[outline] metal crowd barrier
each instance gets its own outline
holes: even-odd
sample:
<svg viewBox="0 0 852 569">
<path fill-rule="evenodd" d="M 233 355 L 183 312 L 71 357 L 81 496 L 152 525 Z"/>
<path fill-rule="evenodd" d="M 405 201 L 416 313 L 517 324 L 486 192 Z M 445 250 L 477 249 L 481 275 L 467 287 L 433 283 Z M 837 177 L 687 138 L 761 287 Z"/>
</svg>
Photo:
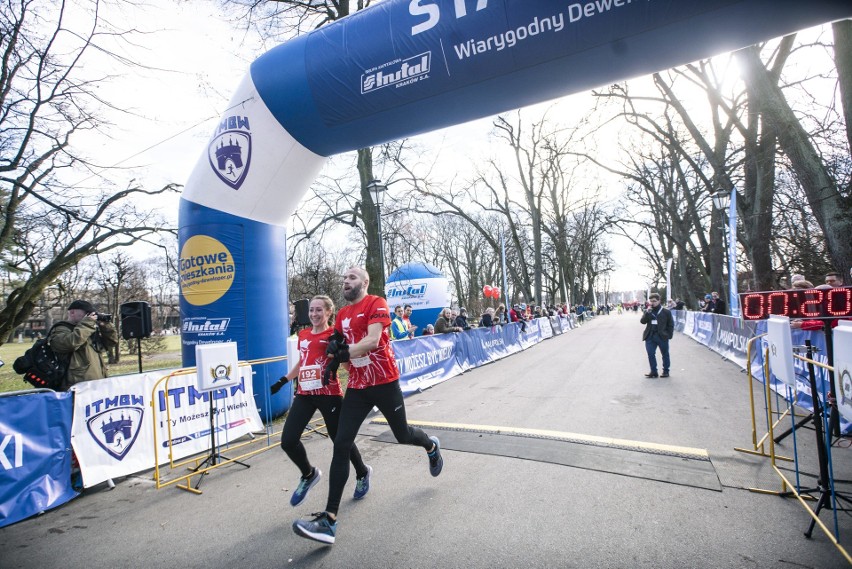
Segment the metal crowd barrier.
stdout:
<svg viewBox="0 0 852 569">
<path fill-rule="evenodd" d="M 800 492 L 796 485 L 790 482 L 784 473 L 777 466 L 775 462 L 774 433 L 774 425 L 770 420 L 769 425 L 769 453 L 772 468 L 781 479 L 783 491 L 777 494 L 784 496 L 793 495 L 812 519 L 814 524 L 818 526 L 848 562 L 852 565 L 852 558 L 840 542 L 836 519 L 834 533 L 819 519 L 818 512 L 813 510 L 806 501 L 816 500 L 812 496 Z M 767 408 L 770 417 L 772 415 L 772 395 L 768 354 L 765 354 L 764 362 L 764 388 Z M 834 370 L 832 366 L 799 355 L 794 353 L 793 357 L 807 363 L 833 372 Z M 832 495 L 832 505 L 830 509 L 835 512 L 835 517 L 837 512 L 836 499 L 833 480 L 823 481 L 828 484 Z M 831 454 L 831 445 L 827 445 L 827 451 L 829 458 Z M 813 398 L 819 398 L 819 393 L 812 393 Z M 818 441 L 818 444 L 823 444 L 823 441 Z M 804 533 L 809 537 L 809 532 Z"/>
<path fill-rule="evenodd" d="M 166 480 L 161 468 L 157 431 L 158 411 L 154 403 L 157 399 L 156 395 L 160 385 L 164 383 L 164 390 L 168 392 L 169 382 L 173 377 L 196 374 L 197 367 L 179 369 L 159 379 L 152 388 L 152 421 L 154 444 L 154 478 L 157 490 L 173 485 L 183 490 L 198 494 L 203 493 L 198 488 L 200 477 L 194 488 L 191 484 L 192 477 L 203 476 L 217 468 L 239 462 L 279 445 L 273 436 L 280 435 L 280 431 L 274 432 L 273 422 L 264 425 L 265 437 L 259 438 L 252 434 L 247 435 L 249 440 L 227 446 L 229 451 L 248 448 L 252 449 L 232 458 L 224 458 L 202 467 L 210 457 L 200 453 L 180 461 L 175 461 L 172 443 L 171 424 L 171 404 L 167 404 L 165 409 L 168 439 L 168 464 L 170 471 L 189 465 L 189 473 Z M 254 360 L 242 361 L 238 365 L 260 365 L 287 360 L 287 355 Z M 314 420 L 306 433 L 321 432 L 325 425 L 316 425 Z M 250 448 L 265 441 L 266 445 L 259 448 Z M 217 445 L 216 453 L 222 446 Z"/>
</svg>

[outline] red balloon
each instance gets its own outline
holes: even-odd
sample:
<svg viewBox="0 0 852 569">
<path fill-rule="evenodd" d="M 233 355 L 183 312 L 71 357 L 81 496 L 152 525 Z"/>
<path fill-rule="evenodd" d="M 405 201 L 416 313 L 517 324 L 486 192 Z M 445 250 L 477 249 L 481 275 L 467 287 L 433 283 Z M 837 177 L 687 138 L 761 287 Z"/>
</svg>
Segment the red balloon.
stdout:
<svg viewBox="0 0 852 569">
<path fill-rule="evenodd" d="M 490 297 L 492 293 L 493 288 L 489 285 L 485 285 L 483 288 L 483 293 L 486 298 Z"/>
<path fill-rule="evenodd" d="M 494 299 L 499 299 L 501 295 L 501 293 L 500 288 L 496 287 L 493 287 L 492 294 Z"/>
</svg>

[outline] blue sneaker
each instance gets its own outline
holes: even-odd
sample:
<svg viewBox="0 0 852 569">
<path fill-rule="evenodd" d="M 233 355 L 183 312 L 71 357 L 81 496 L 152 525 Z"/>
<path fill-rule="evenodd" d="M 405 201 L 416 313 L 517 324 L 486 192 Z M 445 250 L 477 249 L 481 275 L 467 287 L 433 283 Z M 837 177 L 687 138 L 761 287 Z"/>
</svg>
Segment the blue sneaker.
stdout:
<svg viewBox="0 0 852 569">
<path fill-rule="evenodd" d="M 366 475 L 362 478 L 356 478 L 356 482 L 354 494 L 354 499 L 357 500 L 364 498 L 369 491 L 370 487 L 370 483 L 371 475 L 373 470 L 371 466 L 367 465 L 367 471 Z"/>
<path fill-rule="evenodd" d="M 429 438 L 435 445 L 435 449 L 427 453 L 429 458 L 429 466 L 430 472 L 433 477 L 437 477 L 441 473 L 443 466 L 443 460 L 440 449 L 440 443 L 438 438 L 434 436 L 430 436 Z"/>
<path fill-rule="evenodd" d="M 301 478 L 297 487 L 293 493 L 290 502 L 293 507 L 297 506 L 303 502 L 311 488 L 319 481 L 322 475 L 320 469 L 314 467 L 313 475 L 309 479 Z"/>
<path fill-rule="evenodd" d="M 319 512 L 321 513 L 310 514 L 315 517 L 311 520 L 296 520 L 292 526 L 295 533 L 300 536 L 327 544 L 334 544 L 337 525 L 336 521 L 331 521 L 326 512 Z"/>
</svg>

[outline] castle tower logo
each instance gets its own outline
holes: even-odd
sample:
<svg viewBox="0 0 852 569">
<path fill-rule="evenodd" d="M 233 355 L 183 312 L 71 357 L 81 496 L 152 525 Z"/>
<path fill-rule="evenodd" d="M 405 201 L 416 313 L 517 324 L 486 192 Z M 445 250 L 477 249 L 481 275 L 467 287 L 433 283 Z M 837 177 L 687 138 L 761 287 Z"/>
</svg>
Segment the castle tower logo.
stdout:
<svg viewBox="0 0 852 569">
<path fill-rule="evenodd" d="M 252 148 L 252 141 L 248 117 L 237 116 L 226 117 L 220 122 L 208 148 L 209 163 L 218 177 L 234 190 L 238 190 L 245 180 L 248 173 L 251 160 Z"/>
<path fill-rule="evenodd" d="M 136 440 L 140 431 L 144 410 L 138 407 L 111 407 L 111 408 L 91 417 L 87 421 L 87 427 L 90 434 L 100 447 L 119 461 L 129 452 Z"/>
</svg>

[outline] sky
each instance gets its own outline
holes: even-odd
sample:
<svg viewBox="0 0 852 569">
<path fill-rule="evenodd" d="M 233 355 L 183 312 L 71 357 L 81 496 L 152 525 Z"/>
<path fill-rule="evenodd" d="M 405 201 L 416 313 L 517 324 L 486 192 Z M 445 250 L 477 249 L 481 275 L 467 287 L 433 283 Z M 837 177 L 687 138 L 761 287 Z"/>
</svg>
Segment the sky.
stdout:
<svg viewBox="0 0 852 569">
<path fill-rule="evenodd" d="M 197 161 L 205 154 L 206 145 L 222 111 L 253 60 L 265 51 L 259 40 L 243 33 L 239 23 L 228 20 L 216 3 L 209 0 L 148 0 L 142 5 L 126 4 L 121 12 L 109 15 L 116 22 L 131 22 L 146 33 L 135 40 L 136 45 L 123 48 L 123 54 L 149 68 L 124 73 L 103 89 L 103 96 L 117 103 L 129 113 L 114 115 L 109 138 L 102 135 L 81 137 L 75 143 L 104 164 L 123 168 L 122 173 L 110 172 L 119 186 L 126 180 L 137 179 L 149 187 L 159 187 L 171 182 L 184 184 Z M 440 147 L 444 174 L 461 164 L 468 164 L 484 155 L 493 118 L 485 118 L 413 138 L 412 142 L 433 149 Z M 610 290 L 645 290 L 649 270 L 640 264 L 640 256 L 625 238 L 612 238 L 611 244 L 617 269 L 610 277 Z M 179 196 L 172 196 L 159 204 L 166 217 L 176 222 Z M 94 183 L 91 176 L 82 176 L 71 185 L 85 187 Z M 552 103 L 538 105 L 542 110 Z M 577 98 L 589 97 L 580 93 Z"/>
</svg>

